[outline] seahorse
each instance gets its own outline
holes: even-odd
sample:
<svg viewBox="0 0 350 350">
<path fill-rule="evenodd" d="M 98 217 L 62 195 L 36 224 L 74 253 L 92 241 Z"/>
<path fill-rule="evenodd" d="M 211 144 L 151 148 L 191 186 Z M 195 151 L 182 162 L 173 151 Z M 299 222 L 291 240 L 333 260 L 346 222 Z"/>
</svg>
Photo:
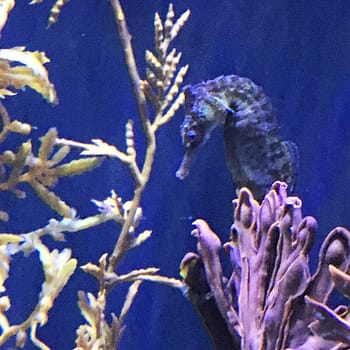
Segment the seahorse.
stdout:
<svg viewBox="0 0 350 350">
<path fill-rule="evenodd" d="M 294 189 L 298 164 L 298 153 L 297 146 L 291 141 L 280 141 L 279 128 L 270 99 L 266 96 L 262 88 L 249 79 L 233 75 L 221 77 L 194 85 L 184 86 L 185 102 L 185 118 L 180 127 L 183 145 L 185 149 L 184 157 L 176 174 L 178 178 L 183 179 L 189 174 L 191 164 L 198 150 L 209 138 L 212 131 L 219 125 L 223 125 L 226 160 L 227 167 L 231 173 L 233 181 L 238 191 L 241 187 L 248 187 L 256 197 L 262 199 L 274 181 L 279 180 L 286 182 L 289 186 L 290 192 Z"/>
</svg>

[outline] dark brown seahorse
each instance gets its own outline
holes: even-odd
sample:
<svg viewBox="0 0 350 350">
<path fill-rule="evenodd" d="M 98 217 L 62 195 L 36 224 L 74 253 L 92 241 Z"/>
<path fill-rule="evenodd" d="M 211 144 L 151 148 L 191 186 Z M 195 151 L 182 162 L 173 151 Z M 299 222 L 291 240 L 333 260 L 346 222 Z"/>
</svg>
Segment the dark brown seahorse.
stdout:
<svg viewBox="0 0 350 350">
<path fill-rule="evenodd" d="M 265 94 L 262 88 L 247 78 L 231 75 L 223 76 L 195 85 L 189 85 L 184 88 L 185 98 L 185 117 L 181 127 L 182 141 L 185 147 L 185 154 L 176 176 L 181 179 L 185 178 L 189 173 L 191 163 L 198 149 L 206 142 L 214 128 L 220 125 L 224 125 L 224 136 L 226 159 L 226 163 L 231 173 L 233 181 L 238 189 L 244 186 L 249 188 L 257 198 L 262 198 L 274 181 L 279 180 L 286 182 L 292 192 L 295 184 L 298 161 L 298 153 L 296 145 L 290 141 L 281 141 L 275 116 L 270 100 Z"/>
</svg>

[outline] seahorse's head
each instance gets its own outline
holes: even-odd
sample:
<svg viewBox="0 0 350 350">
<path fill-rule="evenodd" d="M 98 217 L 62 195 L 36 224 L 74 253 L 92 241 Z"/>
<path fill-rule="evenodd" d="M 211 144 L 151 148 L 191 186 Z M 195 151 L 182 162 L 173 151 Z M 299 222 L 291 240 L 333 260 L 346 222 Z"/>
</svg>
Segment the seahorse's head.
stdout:
<svg viewBox="0 0 350 350">
<path fill-rule="evenodd" d="M 184 88 L 185 98 L 185 117 L 183 122 L 180 127 L 182 142 L 185 148 L 185 153 L 181 164 L 176 174 L 177 178 L 184 179 L 189 173 L 191 164 L 199 148 L 206 142 L 214 128 L 218 125 L 224 122 L 222 107 L 218 98 L 208 93 L 204 83 L 193 86 L 188 86 Z M 227 111 L 223 114 L 227 116 Z"/>
</svg>

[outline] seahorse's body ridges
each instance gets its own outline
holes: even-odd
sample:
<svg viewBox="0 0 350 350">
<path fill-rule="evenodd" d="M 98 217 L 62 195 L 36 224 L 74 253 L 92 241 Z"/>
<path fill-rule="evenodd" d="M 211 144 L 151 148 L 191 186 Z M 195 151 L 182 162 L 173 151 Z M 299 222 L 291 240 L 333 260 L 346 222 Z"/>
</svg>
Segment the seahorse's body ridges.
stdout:
<svg viewBox="0 0 350 350">
<path fill-rule="evenodd" d="M 230 76 L 222 76 L 206 82 L 184 88 L 185 96 L 185 119 L 181 126 L 182 139 L 186 149 L 184 158 L 176 175 L 181 179 L 188 175 L 191 162 L 197 150 L 209 137 L 212 130 L 219 125 L 224 125 L 224 137 L 226 153 L 226 161 L 234 182 L 238 188 L 246 186 L 252 190 L 257 197 L 262 197 L 275 180 L 281 180 L 286 182 L 293 188 L 295 181 L 297 162 L 297 150 L 295 144 L 289 141 L 281 141 L 275 116 L 270 100 L 261 88 L 248 79 L 232 75 Z"/>
</svg>

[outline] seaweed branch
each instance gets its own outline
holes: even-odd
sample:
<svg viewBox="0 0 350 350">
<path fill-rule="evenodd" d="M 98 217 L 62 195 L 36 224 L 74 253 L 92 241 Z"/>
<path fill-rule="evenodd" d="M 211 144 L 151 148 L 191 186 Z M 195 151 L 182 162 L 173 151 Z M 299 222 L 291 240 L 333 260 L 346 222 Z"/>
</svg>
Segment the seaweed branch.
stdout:
<svg viewBox="0 0 350 350">
<path fill-rule="evenodd" d="M 146 51 L 146 60 L 149 66 L 146 73 L 146 79 L 142 81 L 138 72 L 131 44 L 131 37 L 127 27 L 124 13 L 119 0 L 111 0 L 111 4 L 114 10 L 118 32 L 124 53 L 132 89 L 138 109 L 146 141 L 145 159 L 141 167 L 136 163 L 136 152 L 134 146 L 133 122 L 129 120 L 126 126 L 125 138 L 126 142 L 126 152 L 121 151 L 115 146 L 110 145 L 98 139 L 94 139 L 91 144 L 82 143 L 65 139 L 57 139 L 56 144 L 83 148 L 82 155 L 96 156 L 101 155 L 118 159 L 128 166 L 135 185 L 134 196 L 130 201 L 130 208 L 117 242 L 109 259 L 108 272 L 114 271 L 116 266 L 122 259 L 127 251 L 131 248 L 134 229 L 134 218 L 139 207 L 142 193 L 149 179 L 156 149 L 156 133 L 159 127 L 169 121 L 180 107 L 185 99 L 183 93 L 179 92 L 179 88 L 188 69 L 188 65 L 178 68 L 178 64 L 182 53 L 175 55 L 175 49 L 168 53 L 169 46 L 189 17 L 190 11 L 186 10 L 174 24 L 174 13 L 172 4 L 169 5 L 168 13 L 164 25 L 158 13 L 156 13 L 154 22 L 155 30 L 155 43 L 157 55 L 153 55 L 150 51 Z M 147 102 L 155 107 L 155 114 L 152 120 L 147 109 Z"/>
<path fill-rule="evenodd" d="M 58 21 L 58 17 L 62 9 L 62 7 L 70 0 L 56 0 L 50 10 L 50 13 L 47 26 L 47 29 Z M 29 3 L 32 5 L 38 4 L 42 2 L 44 0 L 33 0 Z"/>
<path fill-rule="evenodd" d="M 174 12 L 171 4 L 164 27 L 158 13 L 155 17 L 155 30 L 157 58 L 149 59 L 150 52 L 146 51 L 146 59 L 149 65 L 154 66 L 153 61 L 157 60 L 160 70 L 155 73 L 151 73 L 151 67 L 147 71 L 147 79 L 143 81 L 140 77 L 137 69 L 124 14 L 119 1 L 110 0 L 115 13 L 117 27 L 124 53 L 132 88 L 138 108 L 139 114 L 147 144 L 144 162 L 140 168 L 136 161 L 136 152 L 134 146 L 133 121 L 127 121 L 125 134 L 126 148 L 125 152 L 98 139 L 94 139 L 91 144 L 82 143 L 65 139 L 56 139 L 57 144 L 83 148 L 82 155 L 101 155 L 119 159 L 128 166 L 135 184 L 134 196 L 130 201 L 130 207 L 114 250 L 109 259 L 108 271 L 112 272 L 132 245 L 132 234 L 135 228 L 134 223 L 134 218 L 139 207 L 142 193 L 149 179 L 156 149 L 156 143 L 155 134 L 159 127 L 171 119 L 183 101 L 183 94 L 178 92 L 188 66 L 181 67 L 173 80 L 181 54 L 174 56 L 174 49 L 169 55 L 167 52 L 169 45 L 186 21 L 189 15 L 188 10 L 173 24 Z M 147 110 L 147 102 L 151 103 L 156 107 L 155 116 L 152 122 Z M 154 82 L 158 86 L 157 95 L 153 92 L 151 86 Z M 171 104 L 167 111 L 165 108 Z"/>
<path fill-rule="evenodd" d="M 38 153 L 34 153 L 30 139 L 23 142 L 15 151 L 9 149 L 0 153 L 0 192 L 9 191 L 20 199 L 25 198 L 25 192 L 21 187 L 23 183 L 29 185 L 40 198 L 59 215 L 62 219 L 51 219 L 47 225 L 26 233 L 0 233 L 0 252 L 2 263 L 0 270 L 0 287 L 2 292 L 6 291 L 4 284 L 9 275 L 9 262 L 12 256 L 21 252 L 29 254 L 37 251 L 45 274 L 38 303 L 28 318 L 18 325 L 11 325 L 5 314 L 11 305 L 9 296 L 0 297 L 0 345 L 15 335 L 17 346 L 24 347 L 29 334 L 31 340 L 40 350 L 50 348 L 36 336 L 37 328 L 48 322 L 48 314 L 57 296 L 76 268 L 77 260 L 70 258 L 72 252 L 68 249 L 50 251 L 41 240 L 44 235 L 49 235 L 55 240 L 65 240 L 65 233 L 81 231 L 108 221 L 113 221 L 121 226 L 120 233 L 111 252 L 102 255 L 97 264 L 89 262 L 81 268 L 96 279 L 99 285 L 99 290 L 96 296 L 89 292 L 80 291 L 78 295 L 80 311 L 87 322 L 77 329 L 76 349 L 114 349 L 119 343 L 125 326 L 124 321 L 142 282 L 146 280 L 184 289 L 184 283 L 176 279 L 158 275 L 159 268 L 154 267 L 140 268 L 124 273 L 117 273 L 117 267 L 128 251 L 140 245 L 151 236 L 152 230 L 136 232 L 142 215 L 141 196 L 150 178 L 156 149 L 156 131 L 171 119 L 184 101 L 184 94 L 179 90 L 189 66 L 178 67 L 181 54 L 169 48 L 191 13 L 187 10 L 176 21 L 172 4 L 170 4 L 165 21 L 156 13 L 154 22 L 155 34 L 155 54 L 146 51 L 147 72 L 145 80 L 140 79 L 123 10 L 118 0 L 111 0 L 121 44 L 146 143 L 145 155 L 140 165 L 136 158 L 135 140 L 132 120 L 128 120 L 125 127 L 125 151 L 100 139 L 93 139 L 90 144 L 58 137 L 58 131 L 53 127 L 41 138 Z M 92 200 L 100 213 L 79 219 L 75 209 L 71 207 L 52 190 L 55 184 L 63 177 L 79 175 L 100 165 L 104 157 L 116 159 L 127 165 L 134 184 L 133 198 L 125 201 L 113 190 L 105 200 Z M 0 98 L 16 94 L 11 89 L 22 89 L 28 85 L 53 104 L 58 102 L 55 89 L 44 66 L 49 61 L 44 52 L 31 52 L 22 47 L 0 50 Z M 13 132 L 25 136 L 30 134 L 32 126 L 10 118 L 4 106 L 0 103 L 0 143 L 4 143 Z M 112 321 L 108 323 L 104 315 L 109 292 L 121 283 L 131 283 L 123 306 L 118 316 L 112 313 Z M 67 1 L 57 0 L 51 10 L 49 26 L 56 21 L 61 8 Z M 7 15 L 14 5 L 13 1 L 6 0 L 0 12 L 0 31 L 2 18 L 6 22 Z M 72 148 L 81 149 L 80 158 L 64 162 Z M 5 221 L 9 218 L 5 211 L 0 211 L 0 218 Z M 33 0 L 31 4 L 38 4 L 43 0 Z M 151 113 L 147 112 L 150 104 L 153 108 Z"/>
<path fill-rule="evenodd" d="M 71 147 L 65 146 L 61 147 L 54 153 L 55 141 L 57 134 L 56 128 L 51 128 L 41 139 L 41 144 L 37 157 L 33 154 L 31 141 L 29 140 L 21 144 L 16 152 L 9 150 L 4 151 L 0 156 L 0 165 L 2 169 L 2 181 L 0 181 L 0 191 L 10 191 L 18 198 L 25 198 L 25 192 L 18 188 L 18 183 L 28 183 L 36 193 L 45 203 L 62 216 L 67 217 L 74 217 L 76 211 L 69 206 L 56 194 L 49 189 L 57 183 L 59 178 L 69 176 L 75 176 L 92 169 L 100 164 L 103 158 L 95 157 L 82 158 L 61 164 L 69 152 Z M 31 127 L 27 124 L 16 121 L 4 123 L 3 129 L 0 133 L 0 140 L 5 138 L 9 131 L 25 134 L 30 133 Z"/>
</svg>

